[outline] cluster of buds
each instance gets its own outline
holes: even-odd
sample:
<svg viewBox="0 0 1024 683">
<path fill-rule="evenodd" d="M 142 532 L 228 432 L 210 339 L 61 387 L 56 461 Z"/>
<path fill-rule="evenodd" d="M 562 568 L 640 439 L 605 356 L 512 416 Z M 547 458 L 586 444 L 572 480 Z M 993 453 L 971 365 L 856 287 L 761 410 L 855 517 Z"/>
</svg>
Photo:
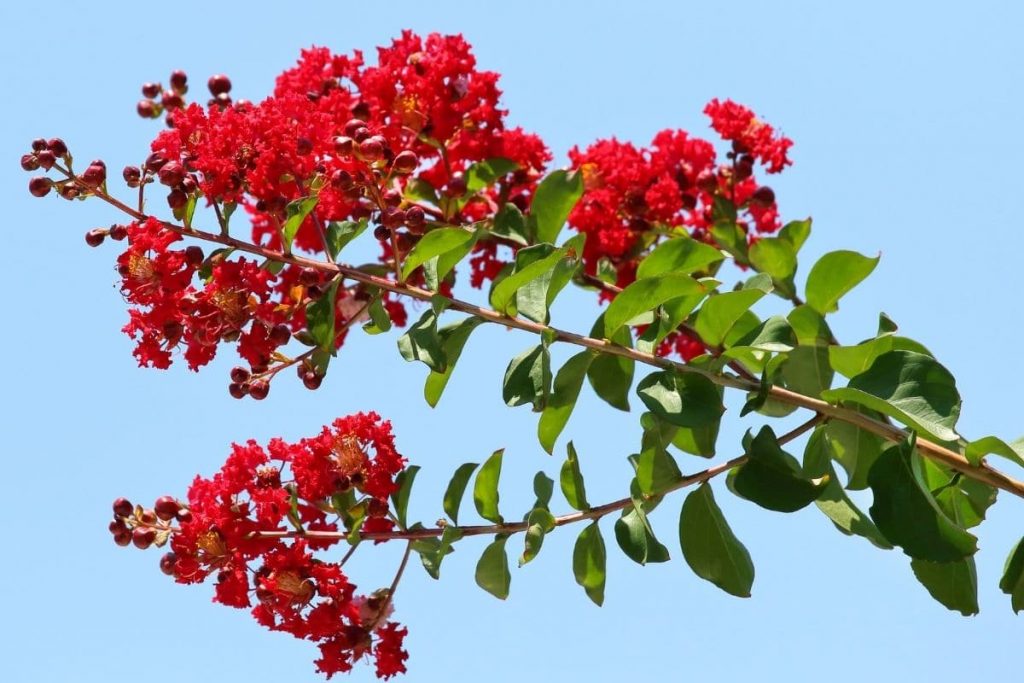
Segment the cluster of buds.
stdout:
<svg viewBox="0 0 1024 683">
<path fill-rule="evenodd" d="M 172 522 L 189 522 L 192 518 L 190 510 L 170 495 L 158 497 L 152 508 L 144 508 L 140 505 L 134 505 L 126 498 L 118 498 L 113 503 L 113 518 L 108 527 L 115 543 L 120 546 L 133 545 L 142 551 L 152 546 L 159 547 L 166 545 L 175 529 Z M 175 552 L 169 552 L 161 557 L 160 568 L 166 575 L 173 575 L 176 558 Z"/>
<path fill-rule="evenodd" d="M 49 171 L 55 168 L 67 177 L 60 180 L 54 180 L 45 175 L 35 176 L 29 180 L 29 192 L 36 197 L 45 197 L 54 189 L 62 197 L 69 200 L 83 198 L 96 189 L 104 186 L 107 178 L 106 164 L 101 160 L 93 160 L 81 174 L 76 176 L 72 169 L 72 157 L 65 142 L 59 138 L 44 139 L 39 137 L 31 142 L 31 152 L 22 155 L 20 162 L 23 170 L 30 172 L 38 170 Z"/>
<path fill-rule="evenodd" d="M 165 90 L 160 83 L 150 82 L 143 84 L 142 89 L 143 99 L 138 102 L 136 109 L 140 117 L 147 118 L 159 118 L 165 111 L 169 112 L 185 107 L 184 95 L 188 92 L 187 77 L 184 71 L 176 70 L 171 73 L 169 80 L 170 87 Z"/>
</svg>

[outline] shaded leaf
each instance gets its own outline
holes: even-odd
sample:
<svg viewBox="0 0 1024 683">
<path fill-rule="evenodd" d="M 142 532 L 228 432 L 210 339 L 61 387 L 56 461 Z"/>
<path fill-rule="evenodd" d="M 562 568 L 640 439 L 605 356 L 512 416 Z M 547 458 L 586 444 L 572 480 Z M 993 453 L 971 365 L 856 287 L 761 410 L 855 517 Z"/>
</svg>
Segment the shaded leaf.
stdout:
<svg viewBox="0 0 1024 683">
<path fill-rule="evenodd" d="M 672 371 L 658 371 L 650 374 L 638 384 L 637 392 L 646 407 L 656 415 L 672 424 L 682 427 L 701 427 L 717 421 L 724 411 L 720 394 L 715 384 L 705 377 L 697 374 Z"/>
<path fill-rule="evenodd" d="M 563 430 L 574 408 L 585 377 L 595 356 L 592 352 L 586 350 L 568 359 L 555 377 L 551 394 L 538 423 L 538 437 L 543 448 L 550 454 L 558 437 Z"/>
<path fill-rule="evenodd" d="M 577 453 L 573 444 L 569 442 L 567 446 L 567 460 L 563 463 L 560 473 L 560 484 L 562 492 L 570 506 L 577 510 L 582 511 L 588 510 L 590 507 L 587 501 L 584 481 L 579 465 Z"/>
<path fill-rule="evenodd" d="M 1022 539 L 1011 552 L 1007 559 L 999 585 L 1003 593 L 1011 596 L 1011 606 L 1016 614 L 1024 609 L 1024 539 Z"/>
<path fill-rule="evenodd" d="M 478 465 L 477 463 L 464 463 L 457 468 L 449 482 L 443 497 L 443 508 L 446 514 L 452 519 L 453 523 L 458 524 L 458 514 L 462 499 L 469 480 Z"/>
<path fill-rule="evenodd" d="M 749 553 L 732 532 L 716 502 L 710 484 L 704 483 L 687 496 L 682 507 L 680 519 L 680 544 L 685 559 L 695 574 L 733 595 L 740 597 L 749 597 L 754 577 L 754 569 Z"/>
<path fill-rule="evenodd" d="M 772 429 L 765 425 L 749 442 L 746 452 L 749 457 L 745 463 L 735 470 L 733 485 L 736 492 L 743 497 L 767 509 L 783 512 L 792 512 L 800 509 L 817 499 L 828 482 L 811 480 L 805 476 L 795 458 L 782 450 Z"/>
<path fill-rule="evenodd" d="M 472 331 L 485 321 L 481 318 L 469 317 L 438 329 L 437 333 L 441 343 L 441 350 L 447 362 L 443 372 L 431 371 L 425 382 L 424 389 L 424 396 L 426 401 L 431 407 L 435 407 L 444 391 Z"/>
<path fill-rule="evenodd" d="M 968 557 L 958 561 L 945 563 L 938 563 L 915 559 L 911 560 L 911 567 L 917 579 L 926 588 L 933 598 L 951 610 L 960 612 L 963 616 L 972 616 L 979 612 L 977 596 L 977 576 L 974 558 Z"/>
<path fill-rule="evenodd" d="M 503 398 L 508 406 L 515 407 L 531 403 L 534 410 L 542 410 L 547 403 L 551 382 L 550 355 L 546 345 L 540 344 L 524 352 L 512 360 L 506 370 L 503 383 Z"/>
<path fill-rule="evenodd" d="M 499 535 L 493 542 L 486 547 L 478 562 L 475 573 L 475 578 L 477 585 L 498 599 L 504 600 L 508 597 L 511 578 L 505 546 L 508 537 Z"/>
<path fill-rule="evenodd" d="M 407 529 L 407 510 L 412 487 L 414 480 L 421 467 L 414 465 L 410 465 L 396 476 L 395 481 L 397 488 L 392 494 L 391 498 L 400 529 Z"/>
<path fill-rule="evenodd" d="M 606 548 L 596 520 L 583 529 L 576 541 L 573 554 L 573 570 L 576 582 L 583 587 L 588 597 L 599 606 L 603 605 L 606 576 Z"/>
<path fill-rule="evenodd" d="M 503 519 L 498 510 L 499 495 L 498 488 L 502 463 L 503 449 L 499 449 L 492 454 L 479 469 L 474 482 L 473 497 L 478 514 L 483 518 L 497 524 L 503 523 Z"/>
</svg>

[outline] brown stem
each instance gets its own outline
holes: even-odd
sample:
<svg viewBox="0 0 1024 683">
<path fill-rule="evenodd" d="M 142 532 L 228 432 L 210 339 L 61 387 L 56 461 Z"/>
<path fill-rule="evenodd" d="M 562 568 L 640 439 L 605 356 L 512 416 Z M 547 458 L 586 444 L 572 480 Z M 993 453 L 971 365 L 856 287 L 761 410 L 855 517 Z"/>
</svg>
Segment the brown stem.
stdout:
<svg viewBox="0 0 1024 683">
<path fill-rule="evenodd" d="M 615 344 L 609 340 L 592 338 L 521 318 L 513 317 L 453 298 L 448 308 L 512 329 L 522 330 L 538 335 L 548 335 L 554 340 L 576 345 L 602 353 L 623 357 L 660 369 L 701 375 L 720 386 L 750 392 L 759 392 L 760 382 L 755 379 L 710 371 Z M 435 296 L 434 292 L 371 274 L 345 264 L 332 264 L 299 256 L 274 251 L 227 236 L 189 229 L 162 220 L 166 228 L 179 234 L 230 246 L 238 250 L 281 262 L 340 274 L 346 278 L 400 295 L 428 302 Z M 907 439 L 907 432 L 893 425 L 861 414 L 854 410 L 835 405 L 773 385 L 768 391 L 769 397 L 781 402 L 810 410 L 854 425 L 889 441 L 899 442 Z M 918 437 L 916 446 L 922 455 L 952 468 L 966 476 L 1024 498 L 1024 483 L 984 464 L 973 465 L 964 456 L 930 440 Z M 94 188 L 92 193 L 137 220 L 149 218 L 107 194 L 102 189 Z"/>
</svg>

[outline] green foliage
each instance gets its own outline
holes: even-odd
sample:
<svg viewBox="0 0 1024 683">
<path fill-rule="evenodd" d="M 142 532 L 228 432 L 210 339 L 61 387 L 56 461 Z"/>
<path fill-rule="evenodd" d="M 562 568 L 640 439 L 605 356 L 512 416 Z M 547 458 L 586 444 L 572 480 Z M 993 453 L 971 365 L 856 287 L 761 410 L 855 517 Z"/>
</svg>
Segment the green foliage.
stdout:
<svg viewBox="0 0 1024 683">
<path fill-rule="evenodd" d="M 783 512 L 792 512 L 801 509 L 817 499 L 827 484 L 827 479 L 817 481 L 806 476 L 795 458 L 782 450 L 772 429 L 765 425 L 754 438 L 746 438 L 748 460 L 736 470 L 732 483 L 735 491 L 743 497 L 767 509 Z"/>
<path fill-rule="evenodd" d="M 637 279 L 641 280 L 668 273 L 676 273 L 689 275 L 712 268 L 723 260 L 724 256 L 720 250 L 687 236 L 680 236 L 661 242 L 651 253 L 640 262 L 636 275 Z"/>
<path fill-rule="evenodd" d="M 615 297 L 603 314 L 604 320 L 604 336 L 609 339 L 621 326 L 643 314 L 647 313 L 671 300 L 705 293 L 705 287 L 687 274 L 671 272 L 633 282 Z M 698 300 L 693 300 L 694 306 Z"/>
<path fill-rule="evenodd" d="M 911 560 L 911 567 L 916 577 L 928 591 L 933 598 L 951 610 L 957 611 L 966 616 L 976 615 L 979 611 L 977 596 L 977 575 L 974 558 L 968 557 L 953 562 L 939 563 L 916 559 Z"/>
<path fill-rule="evenodd" d="M 409 328 L 398 340 L 398 346 L 400 353 L 406 361 L 421 361 L 434 372 L 445 373 L 448 368 L 448 360 L 443 348 L 437 327 L 438 311 L 433 307 L 423 313 L 420 319 Z"/>
<path fill-rule="evenodd" d="M 725 410 L 718 390 L 710 379 L 697 373 L 670 371 L 653 372 L 638 384 L 637 393 L 647 408 L 661 419 L 680 427 L 702 427 L 717 421 Z"/>
<path fill-rule="evenodd" d="M 929 356 L 911 351 L 892 351 L 878 356 L 867 370 L 852 379 L 847 387 L 824 391 L 822 397 L 830 402 L 847 401 L 857 403 L 890 416 L 917 430 L 933 436 L 941 441 L 953 441 L 959 438 L 954 429 L 960 412 L 961 400 L 953 377 L 946 368 Z"/>
<path fill-rule="evenodd" d="M 281 227 L 281 237 L 285 253 L 291 253 L 292 243 L 302 224 L 315 208 L 319 200 L 319 196 L 309 196 L 290 202 L 286 207 L 286 218 Z"/>
<path fill-rule="evenodd" d="M 473 498 L 478 514 L 485 519 L 500 525 L 504 521 L 498 510 L 499 495 L 498 488 L 502 463 L 503 449 L 496 451 L 486 460 L 477 473 L 474 483 Z"/>
<path fill-rule="evenodd" d="M 869 481 L 874 498 L 870 513 L 876 525 L 889 542 L 902 548 L 905 553 L 915 559 L 941 563 L 955 562 L 970 556 L 977 550 L 976 538 L 950 520 L 939 506 L 924 482 L 920 462 L 913 439 L 893 446 L 882 453 L 871 467 Z"/>
<path fill-rule="evenodd" d="M 569 442 L 567 446 L 567 460 L 563 463 L 560 473 L 560 484 L 562 492 L 570 506 L 577 510 L 582 511 L 588 510 L 590 507 L 587 501 L 584 481 L 578 461 L 578 456 L 573 443 Z"/>
<path fill-rule="evenodd" d="M 447 487 L 443 497 L 443 509 L 453 523 L 458 524 L 458 514 L 462 499 L 470 478 L 478 466 L 478 463 L 464 463 L 457 468 L 452 477 Z"/>
<path fill-rule="evenodd" d="M 421 468 L 415 465 L 410 465 L 396 476 L 396 483 L 397 487 L 395 491 L 391 496 L 392 504 L 398 521 L 398 525 L 401 530 L 407 528 L 407 510 L 412 487 L 416 476 Z"/>
<path fill-rule="evenodd" d="M 424 398 L 431 407 L 436 406 L 447 385 L 472 331 L 485 321 L 476 317 L 469 317 L 437 329 L 437 335 L 440 341 L 441 352 L 447 362 L 443 371 L 431 371 L 425 382 L 424 389 Z"/>
<path fill-rule="evenodd" d="M 402 271 L 403 278 L 408 278 L 417 268 L 436 259 L 434 273 L 438 281 L 442 280 L 471 249 L 481 233 L 460 228 L 447 228 L 443 227 L 434 229 L 422 236 L 410 253 L 404 259 Z"/>
<path fill-rule="evenodd" d="M 550 391 L 551 381 L 550 354 L 546 344 L 540 344 L 524 352 L 512 360 L 506 370 L 503 383 L 503 398 L 510 407 L 532 404 L 534 411 L 542 411 L 546 405 Z"/>
<path fill-rule="evenodd" d="M 732 532 L 716 502 L 710 485 L 705 483 L 689 494 L 682 507 L 679 526 L 680 542 L 683 556 L 695 574 L 734 596 L 749 598 L 754 577 L 754 569 L 749 553 Z"/>
<path fill-rule="evenodd" d="M 340 278 L 334 278 L 326 289 L 320 298 L 308 304 L 306 310 L 307 329 L 311 339 L 316 346 L 322 350 L 333 354 L 335 350 L 336 324 L 335 320 L 336 314 L 335 305 Z"/>
<path fill-rule="evenodd" d="M 603 605 L 606 576 L 606 548 L 596 520 L 583 529 L 577 539 L 573 554 L 573 570 L 576 581 L 584 590 L 587 596 L 598 606 Z"/>
<path fill-rule="evenodd" d="M 332 222 L 328 224 L 325 230 L 327 246 L 332 258 L 337 258 L 341 251 L 353 240 L 363 233 L 368 226 L 368 220 L 364 218 L 357 221 L 348 221 Z"/>
<path fill-rule="evenodd" d="M 554 243 L 569 214 L 583 193 L 583 179 L 581 173 L 562 170 L 557 170 L 546 176 L 538 185 L 532 201 L 529 219 L 530 232 L 534 237 L 536 242 Z"/>
<path fill-rule="evenodd" d="M 589 351 L 582 351 L 569 359 L 555 376 L 550 399 L 544 408 L 538 424 L 538 437 L 543 448 L 550 454 L 553 450 L 555 443 L 565 426 L 574 408 L 585 378 L 595 355 Z"/>
<path fill-rule="evenodd" d="M 1003 575 L 999 584 L 999 589 L 1011 597 L 1011 606 L 1016 614 L 1024 609 L 1024 539 L 1022 539 L 1011 552 L 1006 562 Z"/>
<path fill-rule="evenodd" d="M 494 541 L 486 547 L 478 562 L 475 573 L 476 583 L 483 589 L 498 599 L 504 600 L 508 597 L 511 578 L 505 545 L 508 537 L 504 535 L 497 535 Z"/>
<path fill-rule="evenodd" d="M 599 397 L 613 407 L 628 412 L 630 408 L 628 399 L 635 371 L 635 361 L 618 355 L 600 354 L 591 363 L 587 372 L 587 378 L 592 388 Z M 632 348 L 632 338 L 628 328 L 622 327 L 608 339 L 616 344 L 628 348 Z M 604 323 L 603 315 L 595 324 L 591 335 L 595 337 L 603 336 Z"/>
<path fill-rule="evenodd" d="M 812 268 L 808 276 L 806 287 L 807 304 L 822 315 L 836 311 L 839 299 L 867 277 L 875 269 L 880 257 L 870 258 L 852 251 L 835 251 L 826 254 L 819 259 Z"/>
</svg>

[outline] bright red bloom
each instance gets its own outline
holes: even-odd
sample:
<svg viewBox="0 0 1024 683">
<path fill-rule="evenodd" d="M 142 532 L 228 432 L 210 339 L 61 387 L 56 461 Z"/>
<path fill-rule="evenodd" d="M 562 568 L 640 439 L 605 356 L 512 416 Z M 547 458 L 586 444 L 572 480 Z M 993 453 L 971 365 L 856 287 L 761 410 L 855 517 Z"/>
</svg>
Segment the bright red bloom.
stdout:
<svg viewBox="0 0 1024 683">
<path fill-rule="evenodd" d="M 739 144 L 738 152 L 751 154 L 766 167 L 767 173 L 778 173 L 792 163 L 788 157 L 788 151 L 793 144 L 789 138 L 776 134 L 772 126 L 758 119 L 753 111 L 728 99 L 723 102 L 715 98 L 706 105 L 704 112 L 711 120 L 711 126 L 725 139 Z"/>
</svg>

